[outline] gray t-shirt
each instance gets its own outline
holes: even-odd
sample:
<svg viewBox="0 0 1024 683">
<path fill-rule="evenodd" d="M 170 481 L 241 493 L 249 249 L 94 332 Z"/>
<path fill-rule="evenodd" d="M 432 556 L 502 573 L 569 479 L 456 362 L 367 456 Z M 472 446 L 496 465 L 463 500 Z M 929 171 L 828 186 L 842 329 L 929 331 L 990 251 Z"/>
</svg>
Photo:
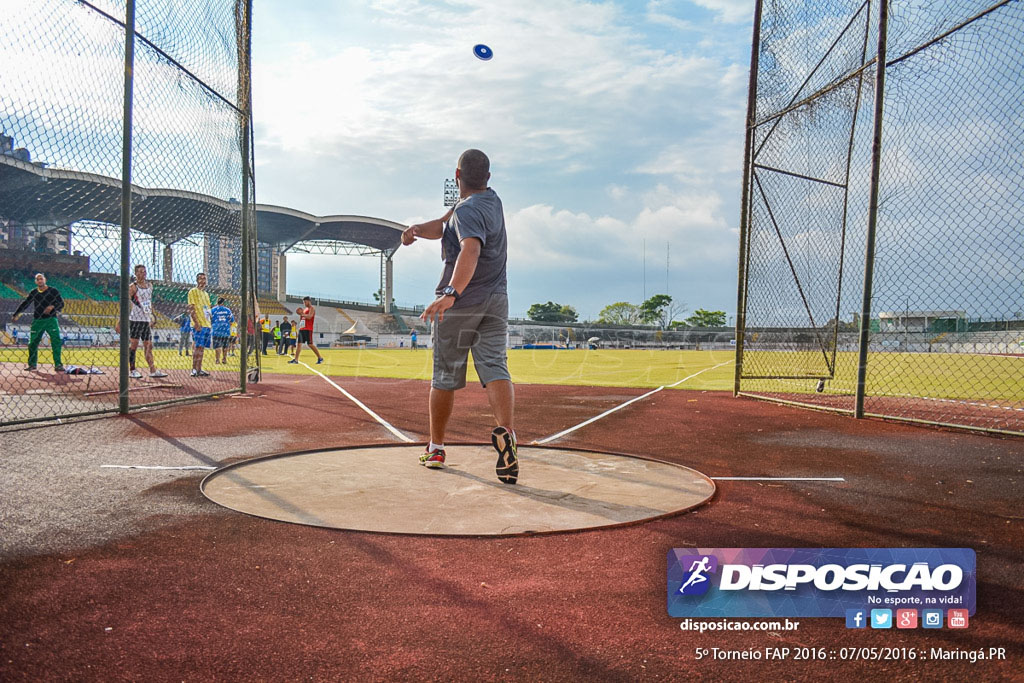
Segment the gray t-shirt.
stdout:
<svg viewBox="0 0 1024 683">
<path fill-rule="evenodd" d="M 507 291 L 506 269 L 507 247 L 506 230 L 501 200 L 493 190 L 489 188 L 483 192 L 476 193 L 458 203 L 451 218 L 444 226 L 442 241 L 442 253 L 445 263 L 444 272 L 437 288 L 436 293 L 449 284 L 453 273 L 456 261 L 461 251 L 461 240 L 470 237 L 479 238 L 482 246 L 476 269 L 470 282 L 452 308 L 477 305 L 484 302 L 494 293 Z"/>
</svg>

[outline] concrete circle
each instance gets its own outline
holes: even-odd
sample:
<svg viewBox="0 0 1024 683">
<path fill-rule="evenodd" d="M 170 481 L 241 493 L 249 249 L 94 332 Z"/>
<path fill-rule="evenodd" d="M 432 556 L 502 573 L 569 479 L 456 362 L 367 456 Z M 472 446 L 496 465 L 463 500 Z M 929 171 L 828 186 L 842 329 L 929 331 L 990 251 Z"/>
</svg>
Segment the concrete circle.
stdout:
<svg viewBox="0 0 1024 683">
<path fill-rule="evenodd" d="M 233 510 L 275 520 L 330 528 L 392 533 L 467 536 L 542 533 L 623 525 L 685 511 L 709 501 L 716 488 L 707 476 L 683 466 L 637 457 L 559 448 L 519 446 L 520 473 L 518 485 L 500 484 L 494 473 L 495 454 L 490 445 L 449 445 L 445 470 L 429 470 L 418 463 L 422 445 L 356 447 L 283 454 L 237 463 L 209 474 L 200 487 L 209 500 Z"/>
</svg>

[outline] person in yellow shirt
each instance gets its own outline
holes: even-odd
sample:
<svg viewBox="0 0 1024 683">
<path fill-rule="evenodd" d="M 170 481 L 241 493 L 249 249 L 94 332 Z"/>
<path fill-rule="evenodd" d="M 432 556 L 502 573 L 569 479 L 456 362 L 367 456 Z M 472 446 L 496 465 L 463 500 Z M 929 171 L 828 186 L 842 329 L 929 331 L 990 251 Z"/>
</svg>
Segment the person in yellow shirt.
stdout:
<svg viewBox="0 0 1024 683">
<path fill-rule="evenodd" d="M 260 326 L 262 338 L 262 355 L 269 355 L 267 350 L 269 345 L 273 339 L 272 330 L 272 324 L 269 316 L 264 316 L 260 322 Z"/>
<path fill-rule="evenodd" d="M 188 311 L 192 322 L 194 345 L 192 377 L 204 377 L 210 375 L 202 367 L 204 349 L 211 347 L 211 331 L 209 318 L 207 312 L 210 306 L 210 297 L 206 291 L 207 283 L 207 277 L 205 273 L 197 273 L 197 286 L 189 290 L 187 297 Z"/>
<path fill-rule="evenodd" d="M 231 356 L 235 356 L 238 342 L 238 325 L 237 321 L 233 321 L 230 326 L 229 352 Z"/>
</svg>

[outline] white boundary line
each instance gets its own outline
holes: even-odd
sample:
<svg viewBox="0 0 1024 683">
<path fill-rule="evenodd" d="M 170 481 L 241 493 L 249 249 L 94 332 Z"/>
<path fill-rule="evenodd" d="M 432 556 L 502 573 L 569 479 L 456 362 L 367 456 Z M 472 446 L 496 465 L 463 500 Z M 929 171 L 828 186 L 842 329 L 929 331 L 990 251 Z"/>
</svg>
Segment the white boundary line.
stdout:
<svg viewBox="0 0 1024 683">
<path fill-rule="evenodd" d="M 709 477 L 713 480 L 718 481 L 813 481 L 836 482 L 844 482 L 847 480 L 842 477 L 732 477 L 727 476 L 723 477 Z"/>
<path fill-rule="evenodd" d="M 707 371 L 719 368 L 734 361 L 731 359 L 712 367 L 705 368 L 672 384 L 662 386 L 610 409 L 601 414 L 587 420 L 575 426 L 553 435 L 533 442 L 537 445 L 545 444 L 562 437 L 579 429 L 595 422 L 634 403 L 661 391 L 666 388 L 672 388 Z"/>
<path fill-rule="evenodd" d="M 131 469 L 154 470 L 214 470 L 218 468 L 211 466 L 154 466 L 132 465 L 100 465 L 101 468 Z"/>
<path fill-rule="evenodd" d="M 319 376 L 335 388 L 383 426 L 400 440 L 409 443 L 415 443 L 415 441 L 397 429 L 343 388 L 337 384 L 328 377 L 304 362 L 298 363 L 305 367 Z"/>
</svg>

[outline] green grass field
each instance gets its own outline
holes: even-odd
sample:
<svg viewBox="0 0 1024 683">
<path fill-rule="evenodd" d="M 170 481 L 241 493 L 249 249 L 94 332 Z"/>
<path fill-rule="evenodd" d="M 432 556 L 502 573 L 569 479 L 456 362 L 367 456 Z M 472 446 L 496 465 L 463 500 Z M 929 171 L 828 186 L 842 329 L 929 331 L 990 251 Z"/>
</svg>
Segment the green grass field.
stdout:
<svg viewBox="0 0 1024 683">
<path fill-rule="evenodd" d="M 653 388 L 673 383 L 703 370 L 707 371 L 683 384 L 679 388 L 709 390 L 732 390 L 732 351 L 580 350 L 510 350 L 509 355 L 510 371 L 516 383 L 535 384 Z M 428 350 L 394 349 L 322 349 L 326 363 L 314 367 L 326 375 L 340 377 L 367 377 L 430 380 L 432 371 L 432 353 Z M 63 358 L 64 364 L 91 365 L 112 369 L 117 365 L 116 349 L 65 347 Z M 272 354 L 262 357 L 264 373 L 308 376 L 309 371 L 301 365 L 288 365 L 289 358 Z M 163 349 L 157 349 L 156 364 L 165 371 L 191 369 L 191 359 Z M 0 349 L 0 362 L 21 365 L 25 364 L 26 352 L 24 347 Z M 238 370 L 238 357 L 229 358 L 228 365 L 212 365 L 212 351 L 207 351 L 203 367 L 208 370 Z M 49 349 L 43 345 L 40 349 L 39 363 L 46 366 L 52 362 Z M 299 356 L 302 361 L 311 364 L 316 358 L 307 348 Z M 145 368 L 141 348 L 136 359 L 141 370 Z M 469 371 L 469 380 L 477 381 L 471 359 Z M 722 367 L 707 370 L 723 363 Z"/>
<path fill-rule="evenodd" d="M 722 367 L 708 371 L 684 383 L 680 388 L 726 390 L 732 388 L 732 351 L 580 350 L 509 350 L 509 369 L 514 382 L 529 384 L 654 388 L 676 382 L 697 372 L 725 363 Z M 405 349 L 361 350 L 324 350 L 325 364 L 315 367 L 325 374 L 352 377 L 382 377 L 429 380 L 432 372 L 432 356 L 430 351 Z M 300 365 L 287 365 L 287 357 L 264 356 L 264 369 L 271 373 L 304 374 L 309 372 Z M 300 358 L 308 364 L 315 360 L 314 355 L 304 349 Z M 470 362 L 469 379 L 476 382 L 477 376 Z"/>
<path fill-rule="evenodd" d="M 867 394 L 871 396 L 919 397 L 1011 402 L 1024 402 L 1024 357 L 974 354 L 873 352 L 868 357 Z M 806 374 L 825 373 L 822 355 L 801 352 L 757 351 L 745 355 L 744 371 L 748 374 L 762 374 L 762 370 L 772 368 L 782 374 Z M 853 352 L 837 353 L 835 377 L 827 382 L 826 392 L 851 395 L 855 394 L 858 356 Z M 744 380 L 744 391 L 752 393 L 812 393 L 817 380 L 802 379 L 798 380 Z"/>
<path fill-rule="evenodd" d="M 584 350 L 510 350 L 508 359 L 514 382 L 532 384 L 649 388 L 670 385 L 703 370 L 701 374 L 682 383 L 678 389 L 731 391 L 733 386 L 733 351 Z M 870 396 L 915 396 L 972 400 L 1024 402 L 1024 357 L 944 354 L 873 353 L 869 359 L 868 387 Z M 338 377 L 366 377 L 429 380 L 431 375 L 431 354 L 429 350 L 393 349 L 322 349 L 326 362 L 315 368 L 327 375 Z M 766 367 L 793 373 L 821 371 L 820 357 L 784 352 L 758 352 L 747 355 L 747 371 Z M 794 380 L 744 380 L 744 390 L 753 393 L 813 393 L 816 379 Z M 853 394 L 856 378 L 856 353 L 839 353 L 836 376 L 828 382 L 826 393 Z M 116 350 L 69 347 L 65 351 L 64 364 L 89 365 L 112 368 L 116 365 Z M 288 357 L 263 356 L 265 373 L 307 375 L 306 367 L 287 364 Z M 176 351 L 157 350 L 157 364 L 164 370 L 189 370 L 192 359 L 178 356 Z M 0 349 L 0 362 L 23 365 L 26 359 L 24 347 Z M 208 370 L 237 370 L 237 358 L 231 358 L 228 365 L 213 366 L 210 351 L 203 366 Z M 51 363 L 49 349 L 40 348 L 40 364 Z M 306 349 L 300 358 L 308 364 L 316 357 Z M 477 380 L 470 364 L 469 380 Z M 139 351 L 140 369 L 144 365 Z"/>
</svg>

